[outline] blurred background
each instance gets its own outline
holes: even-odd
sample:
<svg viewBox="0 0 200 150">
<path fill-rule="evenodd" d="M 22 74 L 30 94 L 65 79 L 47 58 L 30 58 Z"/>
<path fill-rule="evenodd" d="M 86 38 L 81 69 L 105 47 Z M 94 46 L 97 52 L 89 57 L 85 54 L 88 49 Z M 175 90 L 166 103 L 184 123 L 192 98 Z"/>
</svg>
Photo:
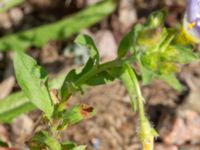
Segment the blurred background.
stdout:
<svg viewBox="0 0 200 150">
<path fill-rule="evenodd" d="M 20 49 L 25 51 L 36 59 L 50 74 L 51 79 L 60 74 L 64 73 L 73 68 L 81 66 L 87 61 L 88 55 L 87 50 L 74 45 L 73 41 L 77 34 L 82 33 L 90 35 L 94 40 L 99 50 L 102 62 L 108 61 L 116 58 L 116 54 L 117 46 L 121 39 L 132 26 L 137 23 L 143 23 L 152 11 L 164 8 L 169 11 L 164 24 L 169 27 L 179 26 L 182 22 L 186 1 L 182 0 L 120 0 L 116 1 L 116 6 L 104 4 L 106 0 L 12 0 L 14 5 L 6 6 L 6 0 L 1 0 L 0 3 L 0 86 L 0 101 L 3 101 L 7 96 L 20 90 L 15 80 L 12 63 L 12 51 Z M 147 101 L 145 107 L 147 114 L 153 125 L 159 133 L 160 137 L 156 139 L 155 150 L 200 150 L 200 100 L 200 63 L 196 62 L 189 65 L 182 66 L 177 76 L 183 85 L 185 90 L 180 93 L 175 91 L 163 82 L 156 80 L 149 85 L 141 88 Z M 70 103 L 85 103 L 91 105 L 97 109 L 97 115 L 93 118 L 67 128 L 62 134 L 62 138 L 75 141 L 79 144 L 86 144 L 88 150 L 139 150 L 141 149 L 137 136 L 137 115 L 131 111 L 131 108 L 128 95 L 119 81 L 113 83 L 91 88 L 84 95 L 78 94 L 71 98 Z M 37 111 L 32 112 L 20 115 L 9 124 L 4 123 L 0 124 L 0 139 L 5 141 L 20 149 L 26 149 L 24 143 L 25 139 L 33 132 L 34 124 L 41 112 Z M 196 51 L 200 50 L 197 45 Z M 40 128 L 43 128 L 42 123 Z"/>
</svg>

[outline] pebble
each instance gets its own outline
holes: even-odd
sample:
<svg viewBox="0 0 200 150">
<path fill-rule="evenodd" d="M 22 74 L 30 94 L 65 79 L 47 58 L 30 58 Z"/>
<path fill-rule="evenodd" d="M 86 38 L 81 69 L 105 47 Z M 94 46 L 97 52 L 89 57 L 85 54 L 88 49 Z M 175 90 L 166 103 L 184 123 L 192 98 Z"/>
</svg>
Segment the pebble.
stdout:
<svg viewBox="0 0 200 150">
<path fill-rule="evenodd" d="M 13 24 L 15 25 L 19 25 L 22 21 L 24 17 L 23 11 L 21 9 L 16 7 L 17 8 L 13 8 L 9 11 L 9 15 L 11 19 Z"/>
<path fill-rule="evenodd" d="M 166 144 L 171 145 L 175 144 L 177 145 L 181 145 L 185 144 L 189 142 L 195 144 L 200 142 L 200 131 L 199 133 L 200 125 L 200 116 L 195 111 L 189 110 L 180 110 L 177 114 L 177 116 L 175 117 L 170 117 L 166 119 L 163 123 L 162 128 L 161 128 L 159 133 L 161 138 Z"/>
</svg>

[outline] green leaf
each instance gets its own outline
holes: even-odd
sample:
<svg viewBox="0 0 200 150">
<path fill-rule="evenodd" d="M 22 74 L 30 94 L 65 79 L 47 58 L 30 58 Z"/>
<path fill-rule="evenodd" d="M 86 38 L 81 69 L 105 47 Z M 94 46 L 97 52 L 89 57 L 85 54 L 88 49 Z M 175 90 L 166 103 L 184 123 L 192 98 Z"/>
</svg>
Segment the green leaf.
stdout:
<svg viewBox="0 0 200 150">
<path fill-rule="evenodd" d="M 87 119 L 93 117 L 96 113 L 95 109 L 93 107 L 83 104 L 81 105 L 76 105 L 65 111 L 64 111 L 62 115 L 63 121 L 62 125 L 58 128 L 62 129 L 65 126 L 70 124 L 74 124 L 79 122 L 85 119 Z"/>
<path fill-rule="evenodd" d="M 157 77 L 161 80 L 162 80 L 168 84 L 169 85 L 176 90 L 181 91 L 182 91 L 182 86 L 175 76 L 172 74 L 168 75 L 158 75 Z"/>
<path fill-rule="evenodd" d="M 36 109 L 35 105 L 32 104 L 30 100 L 26 97 L 22 91 L 20 92 L 16 92 L 1 100 L 0 101 L 0 123 L 10 123 L 11 120 L 17 116 L 21 115 L 20 114 L 28 112 L 33 110 Z M 57 76 L 59 77 L 57 77 L 51 81 L 49 85 L 50 87 L 50 89 L 60 89 L 62 84 L 64 81 L 66 75 L 64 74 L 60 75 Z"/>
<path fill-rule="evenodd" d="M 0 100 L 0 123 L 8 123 L 15 117 L 23 113 L 28 112 L 36 108 L 25 96 L 22 92 L 20 92 L 12 94 L 6 98 L 2 100 Z"/>
<path fill-rule="evenodd" d="M 125 56 L 128 50 L 130 50 L 133 44 L 134 44 L 133 41 L 133 37 L 132 39 L 133 35 L 133 30 L 132 30 L 128 32 L 123 38 L 120 43 L 117 51 L 118 55 L 119 58 L 120 56 L 120 58 Z"/>
<path fill-rule="evenodd" d="M 119 45 L 117 53 L 118 53 L 118 57 L 124 57 L 129 50 L 133 53 L 136 51 L 137 40 L 138 34 L 142 29 L 142 25 L 140 24 L 136 24 L 138 25 L 135 25 L 133 29 L 126 34 L 122 39 Z"/>
<path fill-rule="evenodd" d="M 0 147 L 8 147 L 8 144 L 4 142 L 0 139 Z"/>
<path fill-rule="evenodd" d="M 30 100 L 33 104 L 44 112 L 48 118 L 50 118 L 53 112 L 54 108 L 51 98 L 49 94 L 48 87 L 48 78 L 46 73 L 41 67 L 37 65 L 36 61 L 34 59 L 27 55 L 22 52 L 16 52 L 14 58 L 14 67 L 17 80 L 19 85 L 22 89 L 24 93 Z"/>
<path fill-rule="evenodd" d="M 166 51 L 169 46 L 173 40 L 175 36 L 175 34 L 174 33 L 170 33 L 170 31 L 166 32 L 164 30 L 165 34 L 164 32 L 161 38 L 161 41 L 159 45 L 159 51 L 163 51 L 162 52 Z"/>
<path fill-rule="evenodd" d="M 30 149 L 31 150 L 40 150 L 47 147 L 51 150 L 62 150 L 62 148 L 59 142 L 54 138 L 49 135 L 48 132 L 44 131 L 42 131 L 34 135 L 32 139 L 31 139 L 29 143 Z"/>
<path fill-rule="evenodd" d="M 120 78 L 122 81 L 124 85 L 127 90 L 131 101 L 132 109 L 135 112 L 137 109 L 137 103 L 136 98 L 138 97 L 137 92 L 138 94 L 137 90 L 135 78 L 136 78 L 135 73 L 134 74 L 133 70 L 129 64 L 124 64 L 123 67 L 122 73 L 123 72 L 120 77 Z"/>
<path fill-rule="evenodd" d="M 90 57 L 87 62 L 85 66 L 83 68 L 80 73 L 76 73 L 76 70 L 72 70 L 66 77 L 61 88 L 60 93 L 61 101 L 63 101 L 67 100 L 69 96 L 78 90 L 81 90 L 80 85 L 76 85 L 75 82 L 76 80 L 89 71 L 94 67 L 96 67 L 99 63 L 99 54 L 94 42 L 88 35 L 78 35 L 76 39 L 75 38 L 75 43 L 81 45 L 81 46 L 85 46 L 88 50 L 90 55 Z M 91 81 L 94 82 L 94 81 L 95 80 Z"/>
<path fill-rule="evenodd" d="M 185 64 L 195 61 L 199 59 L 199 55 L 198 54 L 193 52 L 192 49 L 193 51 L 192 47 L 180 46 L 175 46 L 172 48 L 176 49 L 177 53 L 178 52 L 177 56 L 178 54 L 177 59 L 178 59 L 177 61 L 183 64 Z"/>
<path fill-rule="evenodd" d="M 107 0 L 100 3 L 98 3 L 70 16 L 54 23 L 49 24 L 38 27 L 24 31 L 19 32 L 15 34 L 8 35 L 1 38 L 0 39 L 0 51 L 15 50 L 23 51 L 27 49 L 27 48 L 31 46 L 40 47 L 50 40 L 63 40 L 72 35 L 78 32 L 82 29 L 86 28 L 98 22 L 104 18 L 115 10 L 116 4 L 111 0 Z"/>
<path fill-rule="evenodd" d="M 63 82 L 60 90 L 59 93 L 61 100 L 62 101 L 64 101 L 68 99 L 68 95 L 69 96 L 75 92 L 75 91 L 79 90 L 79 87 L 75 85 L 74 81 L 80 76 L 76 73 L 76 69 L 75 71 L 74 69 L 70 71 L 65 78 L 64 82 Z"/>
<path fill-rule="evenodd" d="M 99 56 L 98 49 L 97 49 L 95 44 L 91 37 L 87 35 L 78 35 L 75 40 L 75 43 L 81 45 L 81 46 L 85 46 L 89 51 L 90 57 L 93 61 L 94 59 L 94 64 L 97 64 L 95 65 L 99 64 Z"/>
</svg>

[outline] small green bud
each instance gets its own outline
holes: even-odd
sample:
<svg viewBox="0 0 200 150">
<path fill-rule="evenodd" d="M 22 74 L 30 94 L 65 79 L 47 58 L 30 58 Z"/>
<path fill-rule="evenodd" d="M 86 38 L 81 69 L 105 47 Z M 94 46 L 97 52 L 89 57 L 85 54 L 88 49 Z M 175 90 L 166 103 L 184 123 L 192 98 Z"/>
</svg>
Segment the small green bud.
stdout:
<svg viewBox="0 0 200 150">
<path fill-rule="evenodd" d="M 85 119 L 87 119 L 93 117 L 96 113 L 95 109 L 93 107 L 83 104 L 81 105 L 76 105 L 71 108 L 70 108 L 65 111 L 64 111 L 62 116 L 63 120 L 62 124 L 59 127 L 59 129 L 63 129 L 66 125 L 73 124 L 77 123 Z"/>
<path fill-rule="evenodd" d="M 162 31 L 161 28 L 152 28 L 154 29 L 149 28 L 151 29 L 143 29 L 140 33 L 138 37 L 138 41 L 137 41 L 140 46 L 143 47 L 152 47 L 156 45 L 158 42 L 159 44 L 162 35 Z"/>
<path fill-rule="evenodd" d="M 162 26 L 163 22 L 164 22 L 164 18 L 166 15 L 166 11 L 162 10 L 161 11 L 157 11 L 152 13 L 148 18 L 147 22 L 145 24 L 146 27 L 155 28 L 159 27 L 157 26 Z"/>
<path fill-rule="evenodd" d="M 149 16 L 147 20 L 139 34 L 137 42 L 142 47 L 152 47 L 159 43 L 162 37 L 163 30 L 162 32 L 163 26 L 163 22 L 166 12 L 164 11 L 157 11 L 155 12 L 154 12 Z"/>
</svg>

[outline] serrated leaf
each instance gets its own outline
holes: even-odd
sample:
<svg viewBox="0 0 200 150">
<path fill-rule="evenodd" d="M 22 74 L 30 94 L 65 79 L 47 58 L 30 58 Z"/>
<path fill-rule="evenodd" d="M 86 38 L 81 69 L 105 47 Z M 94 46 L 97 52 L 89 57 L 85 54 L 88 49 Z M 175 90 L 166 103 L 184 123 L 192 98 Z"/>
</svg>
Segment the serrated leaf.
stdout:
<svg viewBox="0 0 200 150">
<path fill-rule="evenodd" d="M 88 49 L 90 57 L 94 62 L 94 65 L 98 65 L 99 63 L 99 53 L 97 48 L 94 42 L 90 36 L 86 35 L 78 35 L 75 40 L 75 43 L 80 45 L 83 46 L 84 46 Z"/>
<path fill-rule="evenodd" d="M 161 80 L 162 80 L 168 84 L 169 85 L 176 90 L 181 91 L 182 91 L 182 85 L 181 84 L 175 76 L 176 75 L 170 74 L 168 75 L 158 75 L 157 77 Z"/>
<path fill-rule="evenodd" d="M 24 93 L 34 105 L 43 111 L 48 118 L 50 118 L 53 112 L 54 108 L 51 98 L 49 94 L 48 87 L 48 78 L 46 72 L 39 66 L 37 64 L 35 60 L 29 56 L 22 52 L 16 52 L 14 58 L 14 67 L 17 80 L 17 81 L 19 85 L 22 89 Z"/>
<path fill-rule="evenodd" d="M 40 150 L 44 148 L 47 148 L 48 146 L 49 150 L 62 150 L 62 148 L 59 142 L 54 138 L 49 135 L 48 132 L 44 131 L 42 131 L 34 135 L 32 139 L 31 139 L 29 143 L 30 149 L 31 150 Z"/>
</svg>

